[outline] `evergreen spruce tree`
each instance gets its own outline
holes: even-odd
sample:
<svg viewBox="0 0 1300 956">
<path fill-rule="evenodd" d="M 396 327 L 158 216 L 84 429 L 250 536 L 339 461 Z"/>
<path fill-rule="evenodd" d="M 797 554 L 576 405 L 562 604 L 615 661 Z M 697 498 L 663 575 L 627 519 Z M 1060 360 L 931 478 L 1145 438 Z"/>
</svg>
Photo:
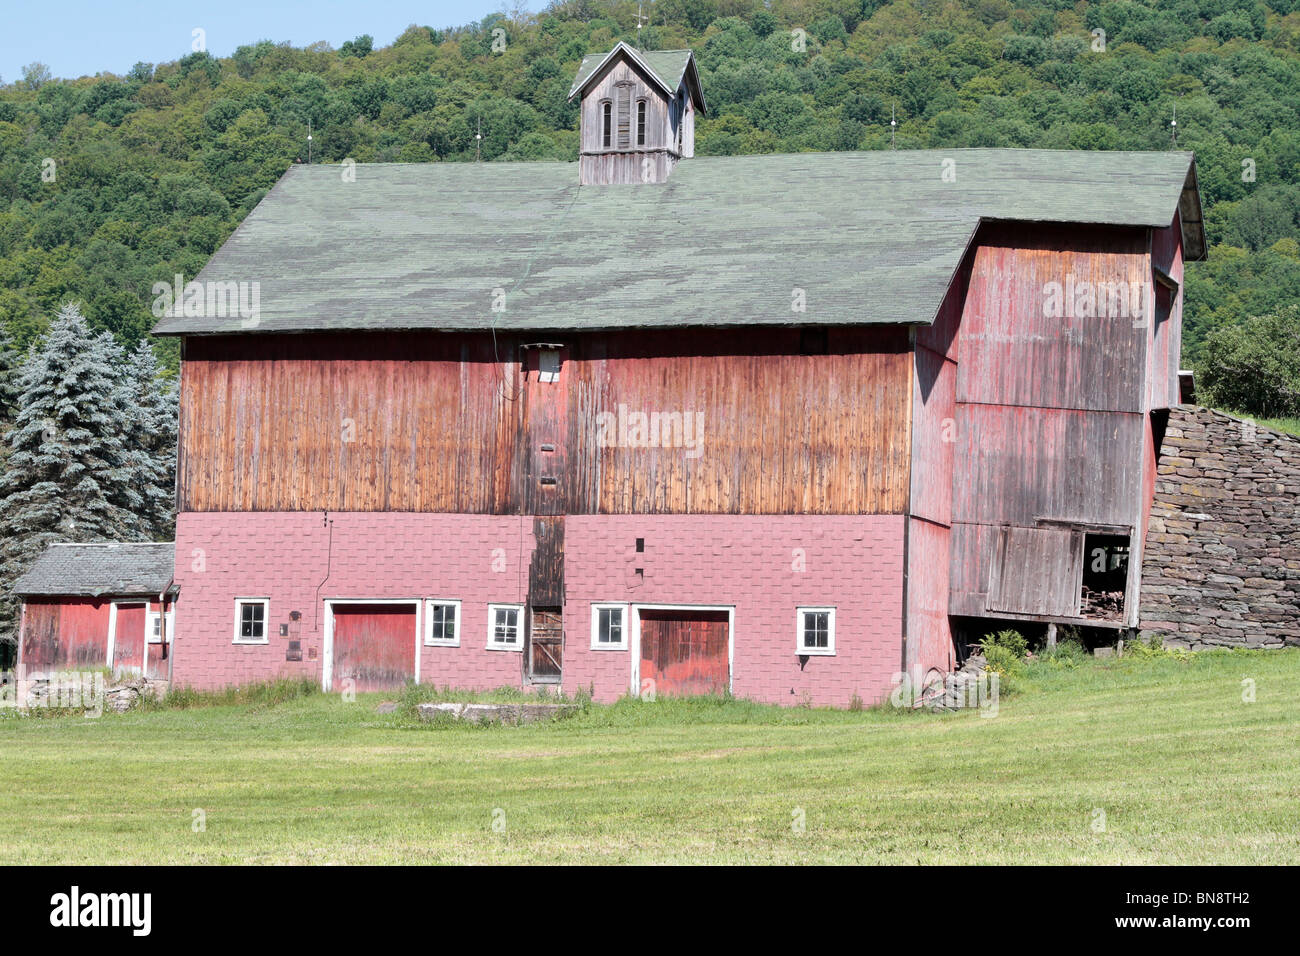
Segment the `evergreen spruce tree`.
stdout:
<svg viewBox="0 0 1300 956">
<path fill-rule="evenodd" d="M 16 410 L 17 392 L 17 378 L 19 367 L 19 357 L 5 328 L 0 325 L 0 439 L 7 433 L 12 424 L 13 417 Z M 0 671 L 12 671 L 16 656 L 16 642 L 0 639 Z M 7 447 L 5 441 L 0 440 L 0 481 L 2 481 L 6 469 Z"/>
<path fill-rule="evenodd" d="M 131 427 L 120 384 L 125 363 L 121 350 L 107 337 L 94 337 L 76 305 L 62 307 L 40 347 L 30 352 L 18 375 L 19 408 L 5 438 L 8 449 L 7 469 L 0 479 L 0 640 L 15 641 L 17 603 L 11 592 L 14 581 L 51 542 L 60 541 L 142 540 L 137 517 L 143 500 L 133 484 L 126 439 Z"/>
<path fill-rule="evenodd" d="M 0 326 L 0 435 L 11 424 L 17 403 L 17 379 L 20 363 L 20 357 L 6 329 Z"/>
<path fill-rule="evenodd" d="M 14 348 L 6 329 L 0 326 L 0 477 L 4 474 L 7 455 L 7 445 L 3 440 L 3 436 L 11 426 L 17 409 L 18 393 L 17 379 L 21 362 L 19 354 Z"/>
<path fill-rule="evenodd" d="M 126 437 L 129 466 L 134 476 L 132 484 L 143 500 L 137 512 L 137 529 L 142 537 L 157 541 L 171 540 L 174 526 L 174 494 L 178 415 L 178 392 L 175 383 L 160 377 L 160 366 L 148 340 L 142 340 L 130 355 L 121 384 L 122 402 L 132 423 Z"/>
</svg>

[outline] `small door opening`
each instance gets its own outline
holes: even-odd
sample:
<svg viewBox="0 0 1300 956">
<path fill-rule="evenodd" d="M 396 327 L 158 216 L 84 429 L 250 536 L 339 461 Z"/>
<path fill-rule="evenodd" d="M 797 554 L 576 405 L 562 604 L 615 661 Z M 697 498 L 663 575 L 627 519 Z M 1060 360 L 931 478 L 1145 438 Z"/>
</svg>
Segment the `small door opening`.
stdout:
<svg viewBox="0 0 1300 956">
<path fill-rule="evenodd" d="M 530 615 L 526 658 L 529 680 L 535 683 L 559 683 L 562 673 L 563 651 L 563 624 L 562 609 L 557 607 L 532 607 Z"/>
<path fill-rule="evenodd" d="M 1080 607 L 1080 615 L 1085 618 L 1119 621 L 1123 619 L 1127 587 L 1130 550 L 1130 537 L 1126 535 L 1086 534 L 1084 540 L 1084 555 Z"/>
</svg>

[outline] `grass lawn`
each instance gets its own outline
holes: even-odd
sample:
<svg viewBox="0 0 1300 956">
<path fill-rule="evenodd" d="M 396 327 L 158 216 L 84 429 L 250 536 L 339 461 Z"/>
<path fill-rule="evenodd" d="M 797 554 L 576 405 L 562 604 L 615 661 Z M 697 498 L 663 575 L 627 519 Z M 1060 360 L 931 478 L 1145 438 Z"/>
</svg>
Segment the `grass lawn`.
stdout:
<svg viewBox="0 0 1300 956">
<path fill-rule="evenodd" d="M 1235 417 L 1255 422 L 1257 425 L 1296 436 L 1300 436 L 1300 418 L 1262 418 L 1242 412 L 1227 410 L 1226 413 Z"/>
<path fill-rule="evenodd" d="M 1300 649 L 1085 662 L 1072 669 L 1037 663 L 995 716 L 778 709 L 736 701 L 625 701 L 552 724 L 521 727 L 418 727 L 405 712 L 379 716 L 374 696 L 351 703 L 320 693 L 283 702 L 148 710 L 99 718 L 0 716 L 0 863 L 779 862 L 970 863 L 1300 863 L 1300 736 L 1297 725 Z M 1243 677 L 1255 680 L 1255 703 L 1243 703 Z M 196 808 L 206 812 L 206 831 L 191 827 Z M 801 833 L 793 824 L 800 809 L 807 824 Z"/>
</svg>

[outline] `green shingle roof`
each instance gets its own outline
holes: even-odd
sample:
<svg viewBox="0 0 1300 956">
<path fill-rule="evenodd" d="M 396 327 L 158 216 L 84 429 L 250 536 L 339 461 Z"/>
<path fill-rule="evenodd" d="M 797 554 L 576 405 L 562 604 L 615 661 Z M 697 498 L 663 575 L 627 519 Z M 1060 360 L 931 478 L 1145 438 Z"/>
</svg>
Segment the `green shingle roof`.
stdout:
<svg viewBox="0 0 1300 956">
<path fill-rule="evenodd" d="M 947 150 L 819 153 L 690 158 L 681 162 L 664 184 L 579 187 L 576 163 L 359 164 L 350 183 L 335 165 L 292 166 L 197 277 L 204 282 L 257 282 L 261 308 L 255 324 L 233 316 L 163 318 L 157 334 L 372 329 L 501 330 L 931 322 L 981 219 L 1164 227 L 1182 204 L 1187 255 L 1198 258 L 1203 242 L 1192 155 L 1184 152 L 1086 152 L 1019 150 Z M 792 313 L 794 289 L 804 289 L 806 312 Z M 954 182 L 943 181 L 944 160 L 953 160 Z M 505 311 L 492 311 L 504 290 Z"/>
<path fill-rule="evenodd" d="M 13 593 L 23 596 L 57 595 L 74 596 L 130 596 L 157 595 L 168 589 L 173 577 L 175 548 L 173 542 L 161 543 L 133 543 L 51 544 L 13 585 Z"/>
<path fill-rule="evenodd" d="M 670 95 L 678 89 L 692 56 L 691 50 L 645 51 L 636 50 L 625 44 L 620 44 L 607 53 L 592 53 L 584 56 L 570 90 L 570 97 L 577 93 L 602 63 L 614 55 L 621 47 L 633 54 L 650 70 Z"/>
</svg>

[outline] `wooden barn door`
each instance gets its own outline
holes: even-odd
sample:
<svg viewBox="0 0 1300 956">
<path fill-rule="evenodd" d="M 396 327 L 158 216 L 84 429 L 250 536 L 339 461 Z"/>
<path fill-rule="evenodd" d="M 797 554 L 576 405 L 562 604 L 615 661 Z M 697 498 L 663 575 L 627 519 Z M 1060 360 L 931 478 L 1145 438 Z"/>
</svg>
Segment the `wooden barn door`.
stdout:
<svg viewBox="0 0 1300 956">
<path fill-rule="evenodd" d="M 334 604 L 332 608 L 333 623 L 332 636 L 331 689 L 335 691 L 350 689 L 360 692 L 399 689 L 409 680 L 415 680 L 414 657 L 416 650 L 416 606 L 412 604 Z"/>
<path fill-rule="evenodd" d="M 563 637 L 562 610 L 558 608 L 536 608 L 531 608 L 531 616 L 528 634 L 528 649 L 529 675 L 532 680 L 540 683 L 559 682 L 562 673 L 563 653 Z"/>
<path fill-rule="evenodd" d="M 642 688 L 651 679 L 655 695 L 682 696 L 725 693 L 729 688 L 729 636 L 728 613 L 723 611 L 653 610 L 640 610 L 640 677 Z"/>
<path fill-rule="evenodd" d="M 114 649 L 112 667 L 115 674 L 120 673 L 139 675 L 143 673 L 145 660 L 146 638 L 145 632 L 147 605 L 143 603 L 137 604 L 116 604 L 114 636 Z"/>
</svg>

